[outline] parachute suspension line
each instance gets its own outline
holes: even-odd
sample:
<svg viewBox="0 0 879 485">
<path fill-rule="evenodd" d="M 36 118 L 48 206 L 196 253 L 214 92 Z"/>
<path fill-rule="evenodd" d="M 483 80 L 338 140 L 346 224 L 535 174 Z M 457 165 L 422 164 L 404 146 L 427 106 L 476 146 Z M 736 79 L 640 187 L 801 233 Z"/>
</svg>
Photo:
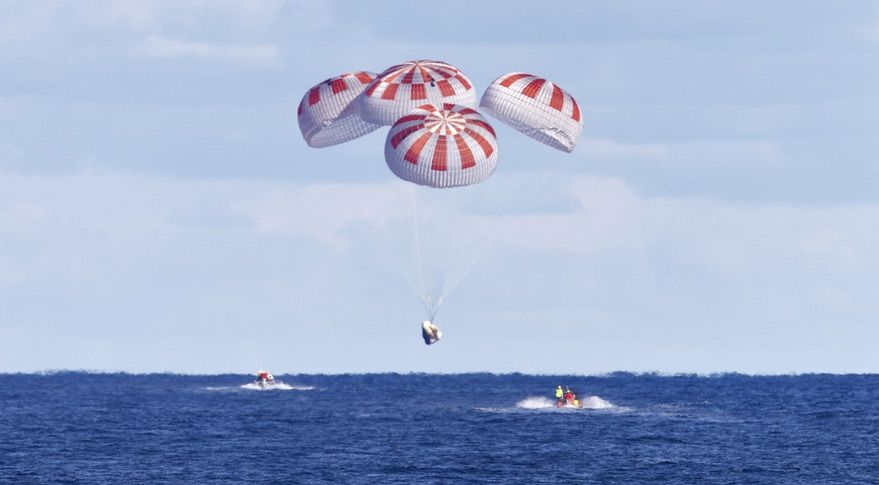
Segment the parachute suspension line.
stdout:
<svg viewBox="0 0 879 485">
<path fill-rule="evenodd" d="M 439 310 L 439 306 L 438 304 L 436 305 L 425 305 L 426 315 L 427 313 L 428 319 L 428 320 L 435 323 L 436 316 Z"/>
<path fill-rule="evenodd" d="M 406 183 L 400 194 L 401 198 L 392 201 L 393 212 L 389 220 L 382 222 L 367 223 L 366 232 L 376 254 L 382 257 L 390 268 L 394 269 L 418 297 L 421 302 L 426 316 L 432 321 L 438 311 L 437 299 L 428 286 L 432 268 L 427 264 L 432 260 L 429 249 L 422 240 L 430 226 L 427 216 L 426 206 L 415 197 L 415 188 Z"/>
<path fill-rule="evenodd" d="M 449 206 L 455 206 L 456 210 L 451 212 L 451 222 L 448 241 L 443 262 L 444 269 L 439 301 L 440 305 L 444 302 L 445 298 L 450 295 L 471 271 L 500 235 L 469 209 L 478 206 L 483 199 L 483 192 L 474 192 L 468 187 L 460 189 L 458 200 Z"/>
<path fill-rule="evenodd" d="M 421 298 L 424 299 L 425 291 L 425 283 L 423 267 L 423 253 L 421 245 L 421 240 L 418 221 L 419 219 L 418 203 L 414 188 L 412 191 L 412 226 L 413 236 L 416 252 L 416 256 L 418 279 L 418 285 L 417 289 Z"/>
<path fill-rule="evenodd" d="M 431 321 L 432 321 L 438 310 L 438 306 L 432 301 L 431 293 L 427 288 L 424 272 L 424 252 L 421 240 L 420 222 L 417 193 L 417 189 L 412 188 L 412 220 L 413 238 L 415 243 L 418 278 L 418 292 L 426 313 Z"/>
<path fill-rule="evenodd" d="M 453 215 L 453 223 L 448 242 L 446 246 L 442 266 L 442 271 L 438 287 L 438 295 L 437 308 L 441 305 L 446 297 L 452 290 L 447 283 L 447 274 L 451 265 L 451 259 L 453 252 L 457 247 L 460 220 L 462 216 L 462 208 L 458 208 Z"/>
</svg>

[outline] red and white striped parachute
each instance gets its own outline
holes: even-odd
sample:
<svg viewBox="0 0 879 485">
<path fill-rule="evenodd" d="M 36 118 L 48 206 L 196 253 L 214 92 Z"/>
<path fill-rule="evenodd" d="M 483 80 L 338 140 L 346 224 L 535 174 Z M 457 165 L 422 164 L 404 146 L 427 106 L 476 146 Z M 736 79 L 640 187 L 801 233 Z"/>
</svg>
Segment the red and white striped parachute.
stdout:
<svg viewBox="0 0 879 485">
<path fill-rule="evenodd" d="M 299 105 L 297 114 L 301 132 L 309 146 L 318 148 L 336 145 L 366 135 L 382 126 L 362 120 L 355 100 L 376 77 L 375 73 L 359 71 L 331 78 L 311 88 L 303 97 Z"/>
<path fill-rule="evenodd" d="M 390 170 L 403 181 L 435 188 L 461 187 L 481 183 L 494 173 L 498 160 L 498 143 L 494 129 L 476 109 L 477 97 L 471 81 L 458 69 L 444 62 L 420 60 L 395 65 L 378 75 L 367 72 L 358 72 L 329 79 L 314 87 L 303 97 L 298 110 L 299 125 L 306 142 L 313 147 L 325 147 L 348 141 L 385 126 L 391 126 L 385 142 L 385 160 Z M 433 322 L 442 302 L 487 247 L 491 239 L 491 229 L 479 217 L 458 217 L 461 209 L 480 205 L 471 197 L 485 198 L 485 190 L 407 190 L 411 195 L 434 200 L 402 204 L 411 218 L 411 227 L 390 210 L 378 232 L 390 237 L 378 246 L 401 258 L 398 262 L 421 297 L 427 317 L 422 326 L 422 335 L 428 345 L 442 337 Z M 484 93 L 480 105 L 490 114 L 527 135 L 553 147 L 568 152 L 573 150 L 582 132 L 583 124 L 579 107 L 573 97 L 548 80 L 523 73 L 509 73 L 495 80 Z M 411 242 L 403 235 L 415 237 Z"/>
<path fill-rule="evenodd" d="M 554 84 L 543 78 L 524 73 L 514 72 L 499 77 L 487 88 L 480 102 L 480 107 L 492 116 L 531 137 L 550 146 L 570 153 L 579 140 L 583 127 L 579 106 L 572 96 Z"/>
<path fill-rule="evenodd" d="M 399 118 L 406 115 L 415 108 L 428 103 L 436 104 L 451 103 L 476 108 L 476 94 L 471 81 L 458 69 L 444 62 L 426 60 L 407 62 L 394 66 L 381 73 L 367 89 L 360 102 L 362 117 L 369 122 L 384 125 L 392 125 Z"/>
<path fill-rule="evenodd" d="M 396 121 L 388 134 L 385 145 L 385 159 L 392 172 L 402 179 L 414 183 L 439 188 L 457 187 L 479 183 L 487 179 L 495 170 L 498 157 L 498 146 L 494 130 L 477 111 L 469 107 L 447 103 L 439 105 L 429 104 L 420 106 Z"/>
</svg>

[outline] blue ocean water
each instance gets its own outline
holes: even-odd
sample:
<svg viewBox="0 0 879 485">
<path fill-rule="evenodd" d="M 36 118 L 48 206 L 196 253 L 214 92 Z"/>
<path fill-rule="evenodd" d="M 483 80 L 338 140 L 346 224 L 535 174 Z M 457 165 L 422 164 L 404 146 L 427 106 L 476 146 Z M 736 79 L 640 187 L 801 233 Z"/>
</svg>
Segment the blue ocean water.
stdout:
<svg viewBox="0 0 879 485">
<path fill-rule="evenodd" d="M 879 375 L 815 375 L 760 377 L 728 375 L 706 377 L 617 374 L 595 377 L 470 374 L 464 375 L 278 375 L 282 389 L 259 390 L 248 384 L 253 377 L 241 375 L 202 376 L 65 373 L 0 375 L 0 481 L 12 483 L 207 483 L 254 482 L 293 483 L 777 483 L 879 483 Z M 549 398 L 558 384 L 573 386 L 583 397 L 588 409 L 556 409 Z"/>
</svg>

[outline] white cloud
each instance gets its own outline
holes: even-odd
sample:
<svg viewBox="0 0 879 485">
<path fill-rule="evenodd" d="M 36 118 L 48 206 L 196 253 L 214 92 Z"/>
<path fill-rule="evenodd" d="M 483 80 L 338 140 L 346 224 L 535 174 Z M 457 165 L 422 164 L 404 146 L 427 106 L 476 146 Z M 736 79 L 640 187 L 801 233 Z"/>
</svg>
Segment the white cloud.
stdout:
<svg viewBox="0 0 879 485">
<path fill-rule="evenodd" d="M 324 2 L 241 0 L 157 0 L 145 2 L 118 0 L 50 0 L 42 2 L 25 2 L 18 5 L 4 17 L 10 20 L 10 25 L 22 25 L 22 33 L 28 28 L 51 25 L 62 17 L 69 24 L 97 27 L 122 27 L 138 31 L 180 25 L 191 25 L 210 16 L 224 17 L 231 25 L 263 27 L 278 20 L 284 9 L 307 12 L 316 17 L 327 16 L 329 11 Z"/>
<path fill-rule="evenodd" d="M 833 272 L 842 271 L 865 272 L 869 267 L 879 272 L 879 205 L 848 205 L 819 207 L 770 204 L 724 203 L 702 198 L 641 197 L 621 179 L 589 176 L 581 176 L 572 180 L 568 190 L 579 203 L 581 209 L 565 214 L 507 215 L 494 221 L 504 242 L 532 249 L 561 250 L 579 254 L 592 255 L 605 251 L 642 248 L 659 245 L 668 245 L 679 249 L 681 259 L 731 274 L 763 271 L 766 264 L 794 268 L 806 266 Z"/>
<path fill-rule="evenodd" d="M 713 140 L 672 143 L 623 143 L 608 139 L 584 139 L 578 149 L 585 153 L 588 158 L 617 162 L 622 161 L 642 163 L 661 163 L 670 168 L 686 168 L 700 169 L 716 165 L 756 165 L 775 164 L 785 162 L 786 158 L 775 142 L 763 141 L 723 141 Z"/>
<path fill-rule="evenodd" d="M 63 6 L 63 1 L 50 1 L 41 2 L 8 2 L 3 5 L 4 12 L 0 17 L 0 47 L 4 44 L 12 46 L 23 41 L 41 36 L 48 30 L 55 26 L 56 18 Z"/>
<path fill-rule="evenodd" d="M 93 0 L 85 2 L 68 2 L 67 7 L 74 18 L 85 24 L 95 26 L 123 26 L 135 29 L 141 29 L 154 27 L 158 21 L 162 11 L 170 5 L 166 2 L 157 1 L 145 2 L 134 2 L 114 0 Z"/>
<path fill-rule="evenodd" d="M 587 138 L 580 141 L 578 145 L 578 150 L 585 152 L 591 157 L 613 160 L 637 158 L 638 159 L 656 160 L 663 159 L 668 157 L 668 150 L 664 144 L 627 144 L 608 139 L 601 139 Z"/>
<path fill-rule="evenodd" d="M 4 144 L 0 144 L 0 172 L 6 170 L 15 162 L 22 158 L 22 152 L 14 145 L 10 143 L 6 143 Z M 0 115 L 2 115 L 1 111 Z"/>
<path fill-rule="evenodd" d="M 865 27 L 860 30 L 860 32 L 864 38 L 870 41 L 879 41 L 879 15 L 874 15 L 874 21 Z"/>
<path fill-rule="evenodd" d="M 279 52 L 276 46 L 270 44 L 254 45 L 225 45 L 202 42 L 194 42 L 155 36 L 151 36 L 146 39 L 135 49 L 135 53 L 146 57 L 171 59 L 178 58 L 195 58 L 255 64 L 269 66 L 277 66 L 279 59 Z"/>
<path fill-rule="evenodd" d="M 561 187 L 545 187 L 553 191 L 567 191 L 577 204 L 575 210 L 537 214 L 497 214 L 461 213 L 496 229 L 499 242 L 529 249 L 562 251 L 585 255 L 664 244 L 687 248 L 679 257 L 734 272 L 747 268 L 723 262 L 764 259 L 792 265 L 819 265 L 826 269 L 857 271 L 879 265 L 879 206 L 869 204 L 820 207 L 771 204 L 724 203 L 702 198 L 642 197 L 621 179 L 611 177 L 577 176 Z M 247 227 L 260 232 L 309 236 L 341 251 L 350 243 L 352 224 L 363 222 L 380 225 L 412 213 L 413 192 L 403 183 L 304 185 L 290 182 L 183 180 L 170 178 L 85 174 L 55 177 L 0 174 L 0 236 L 17 237 L 28 234 L 48 236 L 75 226 L 110 234 L 175 230 L 183 219 L 190 228 L 199 226 L 198 216 L 204 216 L 204 226 L 217 226 L 217 221 L 231 220 L 233 228 Z M 421 211 L 431 210 L 422 204 Z"/>
<path fill-rule="evenodd" d="M 245 327 L 254 308 L 284 330 L 291 315 L 341 322 L 352 317 L 344 312 L 335 317 L 324 314 L 343 297 L 350 308 L 377 305 L 363 289 L 394 292 L 393 275 L 374 275 L 381 263 L 363 253 L 369 245 L 359 224 L 378 226 L 412 213 L 413 191 L 403 183 L 306 185 L 282 181 L 234 180 L 189 180 L 161 177 L 82 174 L 63 176 L 0 174 L 0 294 L 5 300 L 4 315 L 24 325 L 31 321 L 47 335 L 56 335 L 55 319 L 70 322 L 77 335 L 102 336 L 114 347 L 146 352 L 125 336 L 139 326 L 116 328 L 120 318 L 129 318 L 131 306 L 143 312 L 141 325 L 162 318 L 158 339 L 182 332 L 196 333 L 213 318 L 228 320 L 230 336 Z M 619 178 L 580 176 L 550 190 L 568 192 L 577 204 L 566 209 L 544 214 L 467 214 L 463 217 L 495 232 L 499 244 L 488 259 L 504 258 L 490 274 L 470 274 L 482 281 L 477 312 L 487 317 L 509 311 L 508 302 L 490 302 L 492 292 L 515 292 L 531 284 L 529 271 L 546 266 L 542 260 L 571 265 L 547 270 L 564 274 L 543 281 L 573 286 L 530 289 L 529 317 L 508 316 L 512 320 L 553 316 L 573 324 L 584 310 L 596 321 L 587 328 L 607 328 L 606 338 L 637 346 L 653 339 L 680 339 L 711 346 L 724 339 L 744 346 L 747 332 L 761 331 L 764 339 L 749 350 L 764 362 L 747 368 L 732 356 L 721 364 L 664 361 L 669 370 L 733 368 L 768 371 L 776 351 L 765 343 L 783 338 L 784 330 L 805 325 L 801 344 L 824 338 L 827 322 L 838 322 L 848 344 L 865 331 L 858 326 L 875 312 L 879 269 L 879 205 L 815 207 L 771 204 L 726 204 L 703 198 L 644 197 Z M 558 292 L 570 292 L 585 309 L 550 310 Z M 649 359 L 636 362 L 616 359 L 602 364 L 611 367 L 658 368 Z M 126 368 L 124 351 L 105 365 Z M 839 363 L 834 369 L 863 369 L 866 353 L 851 368 Z M 418 206 L 419 213 L 433 218 L 432 207 Z M 572 326 L 572 331 L 584 338 L 589 329 Z M 799 361 L 791 368 L 812 369 L 807 362 Z M 644 306 L 641 310 L 630 308 L 632 300 Z M 62 307 L 63 318 L 49 311 Z M 576 279 L 558 279 L 573 271 Z M 99 319 L 105 327 L 87 325 Z M 662 331 L 650 325 L 662 320 Z M 80 362 L 60 361 L 59 367 Z"/>
<path fill-rule="evenodd" d="M 530 249 L 555 250 L 584 254 L 662 244 L 678 244 L 690 251 L 680 256 L 721 266 L 722 260 L 756 258 L 762 255 L 795 264 L 819 264 L 854 271 L 879 264 L 879 206 L 868 204 L 819 207 L 776 204 L 723 203 L 705 198 L 642 197 L 623 180 L 611 177 L 577 176 L 560 187 L 548 187 L 544 190 L 568 192 L 578 208 L 554 213 L 489 215 L 463 212 L 463 217 L 472 217 L 495 228 L 499 241 Z M 19 237 L 24 229 L 44 232 L 44 236 L 70 227 L 74 222 L 103 232 L 124 234 L 134 228 L 150 231 L 172 230 L 183 219 L 191 226 L 199 226 L 198 215 L 205 215 L 205 226 L 213 226 L 224 213 L 254 230 L 270 233 L 306 235 L 341 250 L 350 242 L 348 231 L 357 221 L 378 224 L 409 215 L 414 193 L 403 183 L 302 185 L 293 182 L 184 180 L 169 178 L 85 174 L 55 177 L 0 174 L 0 234 Z"/>
<path fill-rule="evenodd" d="M 372 224 L 382 224 L 399 213 L 409 194 L 401 184 L 327 184 L 304 186 L 293 184 L 270 184 L 252 198 L 236 202 L 236 208 L 253 220 L 257 230 L 290 234 L 302 234 L 314 237 L 338 250 L 346 248 L 349 242 L 343 233 L 353 222 L 362 221 Z"/>
</svg>

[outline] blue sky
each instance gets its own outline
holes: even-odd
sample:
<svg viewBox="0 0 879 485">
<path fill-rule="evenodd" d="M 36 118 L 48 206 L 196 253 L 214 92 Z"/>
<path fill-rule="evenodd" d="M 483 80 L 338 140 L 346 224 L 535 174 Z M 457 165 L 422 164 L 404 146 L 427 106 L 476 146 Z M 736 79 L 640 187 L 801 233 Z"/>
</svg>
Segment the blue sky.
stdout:
<svg viewBox="0 0 879 485">
<path fill-rule="evenodd" d="M 0 372 L 63 369 L 248 373 L 263 366 L 278 372 L 476 371 L 590 374 L 617 370 L 679 372 L 877 372 L 879 331 L 879 140 L 879 7 L 870 2 L 558 2 L 551 11 L 530 2 L 387 3 L 190 1 L 146 2 L 74 1 L 1 2 L 0 41 Z M 499 169 L 476 195 L 486 204 L 472 215 L 494 242 L 444 303 L 439 321 L 447 337 L 435 347 L 420 344 L 421 303 L 386 253 L 410 250 L 404 239 L 376 238 L 375 228 L 411 193 L 387 169 L 381 156 L 385 129 L 339 147 L 310 150 L 299 135 L 294 111 L 304 91 L 327 77 L 355 70 L 379 71 L 402 60 L 442 59 L 466 71 L 480 92 L 497 76 L 515 70 L 543 75 L 572 93 L 584 109 L 584 135 L 572 155 L 552 150 L 496 122 L 500 147 Z"/>
</svg>

